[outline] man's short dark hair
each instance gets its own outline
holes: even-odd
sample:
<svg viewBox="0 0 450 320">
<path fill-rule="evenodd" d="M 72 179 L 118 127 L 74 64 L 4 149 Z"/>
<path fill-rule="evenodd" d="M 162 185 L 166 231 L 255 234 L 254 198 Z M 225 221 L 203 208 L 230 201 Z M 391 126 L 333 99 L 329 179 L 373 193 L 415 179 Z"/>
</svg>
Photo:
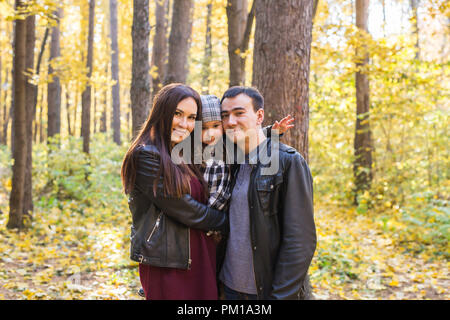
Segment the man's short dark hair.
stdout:
<svg viewBox="0 0 450 320">
<path fill-rule="evenodd" d="M 233 98 L 239 95 L 240 94 L 244 94 L 246 95 L 252 99 L 253 108 L 255 112 L 260 109 L 264 109 L 264 99 L 260 92 L 255 88 L 251 87 L 241 86 L 233 86 L 228 89 L 224 94 L 221 100 L 221 104 L 225 98 Z"/>
</svg>

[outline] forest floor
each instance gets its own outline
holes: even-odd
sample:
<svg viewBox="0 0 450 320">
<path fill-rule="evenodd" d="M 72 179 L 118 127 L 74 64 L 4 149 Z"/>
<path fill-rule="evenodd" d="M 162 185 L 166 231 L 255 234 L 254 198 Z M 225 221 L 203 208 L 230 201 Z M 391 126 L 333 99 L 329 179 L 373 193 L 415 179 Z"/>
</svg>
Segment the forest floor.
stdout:
<svg viewBox="0 0 450 320">
<path fill-rule="evenodd" d="M 75 202 L 66 202 L 61 206 L 44 211 L 35 211 L 32 227 L 25 232 L 18 233 L 6 229 L 8 200 L 5 194 L 0 195 L 0 299 L 143 299 L 136 294 L 140 286 L 137 264 L 128 259 L 129 246 L 128 233 L 130 220 L 127 213 L 104 209 L 104 213 L 95 212 L 88 208 L 79 213 Z M 318 236 L 318 245 L 310 270 L 315 299 L 450 299 L 450 280 L 448 271 L 449 263 L 445 258 L 431 254 L 426 250 L 416 253 L 398 244 L 394 233 L 386 231 L 377 219 L 368 215 L 358 215 L 353 208 L 339 208 L 329 205 L 316 204 L 315 218 Z"/>
</svg>

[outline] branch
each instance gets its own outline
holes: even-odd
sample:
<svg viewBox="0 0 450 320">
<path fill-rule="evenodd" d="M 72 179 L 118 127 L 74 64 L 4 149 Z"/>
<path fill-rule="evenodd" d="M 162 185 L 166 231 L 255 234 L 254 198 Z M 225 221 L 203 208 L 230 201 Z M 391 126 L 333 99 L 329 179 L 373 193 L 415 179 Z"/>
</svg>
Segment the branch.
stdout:
<svg viewBox="0 0 450 320">
<path fill-rule="evenodd" d="M 242 44 L 241 45 L 241 51 L 242 53 L 246 51 L 248 49 L 250 36 L 252 28 L 253 22 L 255 15 L 255 4 L 257 0 L 253 0 L 252 6 L 247 18 L 247 21 L 245 30 Z"/>
<path fill-rule="evenodd" d="M 314 22 L 315 17 L 317 12 L 318 4 L 319 0 L 314 0 L 313 8 L 313 12 L 312 21 Z"/>
</svg>

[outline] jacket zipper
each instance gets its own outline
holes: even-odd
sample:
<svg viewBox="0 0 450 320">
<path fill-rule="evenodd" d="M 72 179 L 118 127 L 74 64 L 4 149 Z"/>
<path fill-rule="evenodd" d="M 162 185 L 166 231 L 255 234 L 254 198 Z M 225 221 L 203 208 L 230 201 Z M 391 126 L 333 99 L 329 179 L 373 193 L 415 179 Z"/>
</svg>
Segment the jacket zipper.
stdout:
<svg viewBox="0 0 450 320">
<path fill-rule="evenodd" d="M 256 293 L 258 300 L 259 298 L 259 291 L 258 283 L 256 279 L 255 262 L 254 255 L 255 257 L 255 252 L 254 248 L 255 244 L 252 242 L 251 241 L 252 258 L 253 276 L 257 294 Z M 249 229 L 250 235 L 250 240 L 252 240 L 251 233 L 251 218 L 250 192 L 247 193 L 249 212 L 249 219 L 250 231 Z M 250 174 L 249 191 L 251 186 L 253 179 L 252 175 L 255 169 L 252 166 Z"/>
<path fill-rule="evenodd" d="M 188 245 L 189 249 L 188 254 L 188 270 L 192 269 L 191 268 L 192 261 L 191 258 L 191 254 L 190 237 L 190 228 L 188 228 Z"/>
<path fill-rule="evenodd" d="M 158 217 L 154 226 L 147 240 L 147 242 L 149 242 L 154 233 L 159 226 L 161 217 L 162 216 L 162 212 L 161 212 Z"/>
</svg>

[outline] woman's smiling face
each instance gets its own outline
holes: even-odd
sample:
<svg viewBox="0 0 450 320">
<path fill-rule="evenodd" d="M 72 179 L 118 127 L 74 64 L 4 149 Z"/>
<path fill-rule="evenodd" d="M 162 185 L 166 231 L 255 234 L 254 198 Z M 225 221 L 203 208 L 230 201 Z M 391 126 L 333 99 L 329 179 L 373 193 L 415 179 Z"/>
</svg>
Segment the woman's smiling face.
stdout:
<svg viewBox="0 0 450 320">
<path fill-rule="evenodd" d="M 178 103 L 173 119 L 172 123 L 171 134 L 171 142 L 173 146 L 179 143 L 189 136 L 194 129 L 195 125 L 195 120 L 197 115 L 198 107 L 195 101 L 192 97 L 184 99 Z"/>
</svg>

